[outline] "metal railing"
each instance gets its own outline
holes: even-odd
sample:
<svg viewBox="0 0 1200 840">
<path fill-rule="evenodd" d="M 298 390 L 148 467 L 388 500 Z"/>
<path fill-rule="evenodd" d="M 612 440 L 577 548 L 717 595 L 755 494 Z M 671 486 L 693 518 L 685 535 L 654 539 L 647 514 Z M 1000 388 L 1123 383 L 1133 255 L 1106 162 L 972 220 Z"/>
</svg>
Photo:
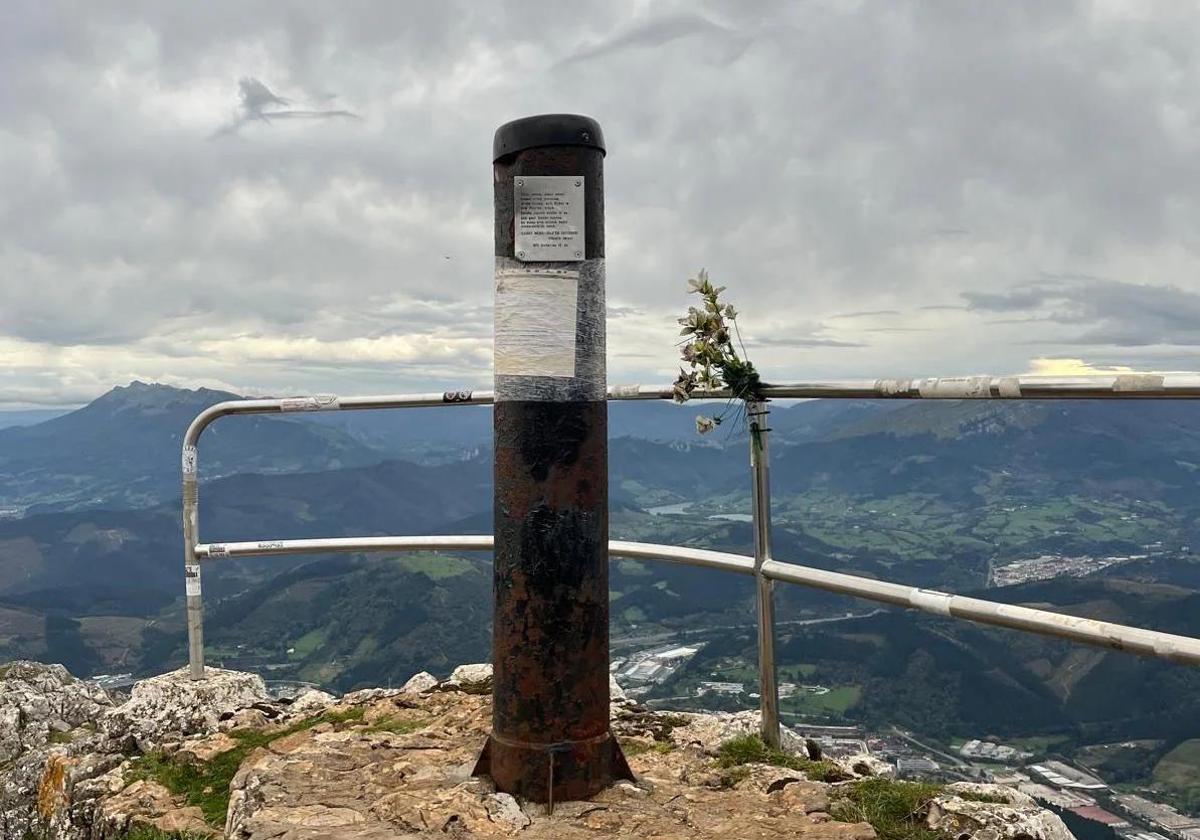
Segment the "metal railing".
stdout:
<svg viewBox="0 0 1200 840">
<path fill-rule="evenodd" d="M 756 583 L 757 629 L 763 738 L 770 744 L 779 744 L 779 712 L 775 662 L 773 583 L 780 581 L 948 617 L 1019 630 L 1192 665 L 1200 665 L 1200 639 L 920 588 L 778 561 L 772 556 L 767 400 L 747 405 L 750 430 L 754 556 L 684 547 L 614 540 L 608 545 L 612 556 L 663 561 L 754 576 Z M 228 557 L 348 552 L 461 550 L 491 551 L 492 536 L 382 536 L 202 543 L 199 536 L 198 443 L 202 432 L 218 418 L 230 415 L 492 404 L 492 392 L 450 391 L 436 394 L 347 397 L 324 396 L 228 401 L 211 406 L 194 419 L 185 433 L 182 454 L 184 551 L 190 676 L 204 678 L 203 619 L 200 561 Z M 1200 374 L 1157 375 L 1124 374 L 1107 376 L 1039 376 L 853 380 L 770 385 L 765 387 L 765 398 L 918 399 L 1200 399 Z M 609 386 L 608 400 L 671 400 L 671 386 Z M 695 391 L 692 399 L 729 399 L 728 391 Z"/>
</svg>

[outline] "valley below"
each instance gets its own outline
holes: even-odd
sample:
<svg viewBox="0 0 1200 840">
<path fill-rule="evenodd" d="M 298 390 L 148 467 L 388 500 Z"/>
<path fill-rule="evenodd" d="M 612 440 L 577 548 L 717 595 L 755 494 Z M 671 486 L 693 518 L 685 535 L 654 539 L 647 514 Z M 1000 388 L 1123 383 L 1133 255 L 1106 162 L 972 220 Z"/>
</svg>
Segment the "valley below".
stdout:
<svg viewBox="0 0 1200 840">
<path fill-rule="evenodd" d="M 821 402 L 774 406 L 772 428 L 775 555 L 785 561 L 1185 634 L 1200 635 L 1199 488 L 1200 433 L 1187 404 Z M 1020 772 L 1034 785 L 1060 790 L 1031 766 L 1059 761 L 1102 778 L 1109 793 L 1062 807 L 1102 807 L 1181 840 L 1196 838 L 1133 813 L 1118 797 L 1138 796 L 1196 813 L 1200 804 L 1200 674 L 1185 667 L 897 610 L 780 584 L 776 589 L 779 675 L 784 722 L 829 740 L 860 742 L 913 772 L 959 778 Z M 0 658 L 54 661 L 112 684 L 178 667 L 185 659 L 177 463 L 181 432 L 197 411 L 231 395 L 134 383 L 70 414 L 0 429 Z M 201 527 L 206 541 L 376 534 L 491 533 L 490 413 L 471 407 L 357 417 L 239 418 L 215 426 L 201 451 Z M 401 684 L 419 670 L 444 676 L 455 664 L 486 660 L 490 654 L 491 570 L 488 555 L 422 553 L 405 555 L 340 555 L 211 561 L 204 570 L 208 662 L 259 674 L 278 687 L 305 685 L 336 691 Z M 752 581 L 704 570 L 613 558 L 610 573 L 613 662 L 618 681 L 644 704 L 663 709 L 749 710 L 758 706 Z M 753 553 L 745 441 L 732 431 L 696 438 L 691 409 L 631 403 L 610 407 L 611 537 Z M 961 753 L 972 741 L 993 745 L 1005 761 Z"/>
</svg>

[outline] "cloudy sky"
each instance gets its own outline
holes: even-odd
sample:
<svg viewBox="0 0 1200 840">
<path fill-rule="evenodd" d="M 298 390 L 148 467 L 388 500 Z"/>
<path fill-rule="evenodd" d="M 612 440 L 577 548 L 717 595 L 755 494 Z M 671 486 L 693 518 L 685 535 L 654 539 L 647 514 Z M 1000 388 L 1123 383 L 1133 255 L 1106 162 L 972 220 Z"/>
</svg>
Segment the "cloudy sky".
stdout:
<svg viewBox="0 0 1200 840">
<path fill-rule="evenodd" d="M 668 382 L 686 277 L 702 266 L 731 290 L 752 356 L 769 379 L 1025 372 L 1122 365 L 1155 370 L 1200 369 L 1200 16 L 1183 3 L 903 0 L 873 2 L 534 2 L 62 3 L 13 0 L 0 9 L 0 406 L 77 404 L 134 378 L 252 393 L 371 393 L 487 386 L 491 362 L 491 136 L 508 118 L 567 110 L 597 117 L 608 139 L 609 381 Z M 240 78 L 262 84 L 242 101 Z"/>
</svg>

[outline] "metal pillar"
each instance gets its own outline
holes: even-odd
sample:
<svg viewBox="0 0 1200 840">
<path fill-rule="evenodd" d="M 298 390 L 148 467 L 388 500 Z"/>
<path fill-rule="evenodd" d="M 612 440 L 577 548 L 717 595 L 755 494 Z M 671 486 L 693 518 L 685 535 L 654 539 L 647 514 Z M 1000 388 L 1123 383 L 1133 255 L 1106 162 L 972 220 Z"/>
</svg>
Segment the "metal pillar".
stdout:
<svg viewBox="0 0 1200 840">
<path fill-rule="evenodd" d="M 754 536 L 761 721 L 761 735 L 765 743 L 777 749 L 780 745 L 780 730 L 777 680 L 774 647 L 774 606 L 773 593 L 774 581 L 764 574 L 763 564 L 772 559 L 771 538 L 771 507 L 769 477 L 769 460 L 767 419 L 769 412 L 766 400 L 747 402 L 753 486 L 752 505 Z"/>
<path fill-rule="evenodd" d="M 197 448 L 193 445 L 185 445 L 182 451 L 182 485 L 186 607 L 189 671 L 190 679 L 197 680 L 204 678 L 203 625 L 203 612 L 201 590 L 201 568 L 195 553 L 198 531 Z"/>
<path fill-rule="evenodd" d="M 608 528 L 603 165 L 605 150 L 599 125 L 588 117 L 546 114 L 514 121 L 497 129 L 494 144 L 495 276 L 495 495 L 493 728 L 475 772 L 489 774 L 500 791 L 545 803 L 587 798 L 631 773 L 609 726 Z"/>
</svg>

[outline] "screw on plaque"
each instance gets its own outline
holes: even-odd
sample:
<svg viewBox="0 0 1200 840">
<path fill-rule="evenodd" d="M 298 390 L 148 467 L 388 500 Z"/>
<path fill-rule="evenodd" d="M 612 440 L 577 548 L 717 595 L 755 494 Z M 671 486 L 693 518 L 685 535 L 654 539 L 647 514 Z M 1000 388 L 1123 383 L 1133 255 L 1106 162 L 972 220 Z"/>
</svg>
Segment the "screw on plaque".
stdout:
<svg viewBox="0 0 1200 840">
<path fill-rule="evenodd" d="M 575 186 L 579 187 L 582 183 L 581 180 L 577 179 L 575 182 Z"/>
<path fill-rule="evenodd" d="M 578 258 L 582 257 L 582 252 L 578 250 L 575 251 L 575 256 Z"/>
<path fill-rule="evenodd" d="M 517 186 L 523 186 L 523 181 L 522 179 L 518 179 L 516 182 Z"/>
<path fill-rule="evenodd" d="M 523 258 L 525 254 L 523 250 L 519 251 L 517 251 L 517 255 L 519 258 Z"/>
</svg>

